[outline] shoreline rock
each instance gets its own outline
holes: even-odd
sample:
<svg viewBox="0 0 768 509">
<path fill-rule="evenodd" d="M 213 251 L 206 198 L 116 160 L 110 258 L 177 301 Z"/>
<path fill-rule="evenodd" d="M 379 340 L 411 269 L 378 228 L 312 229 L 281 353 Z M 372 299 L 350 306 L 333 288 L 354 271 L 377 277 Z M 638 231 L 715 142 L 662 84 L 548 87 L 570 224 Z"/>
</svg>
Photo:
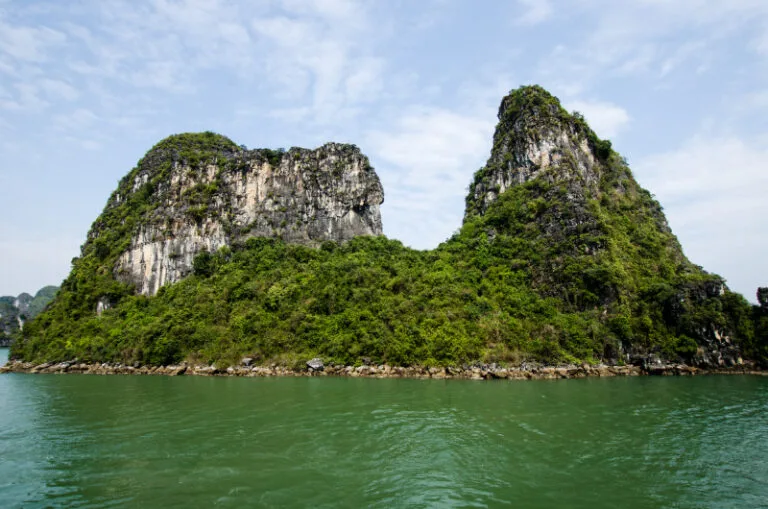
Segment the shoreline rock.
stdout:
<svg viewBox="0 0 768 509">
<path fill-rule="evenodd" d="M 719 374 L 768 376 L 768 372 L 751 365 L 717 368 L 699 368 L 682 364 L 658 364 L 651 366 L 617 365 L 581 365 L 547 366 L 525 365 L 514 367 L 504 367 L 496 365 L 484 365 L 437 367 L 373 365 L 354 366 L 326 365 L 321 369 L 315 369 L 311 366 L 298 370 L 276 365 L 263 366 L 241 365 L 221 369 L 213 365 L 191 365 L 186 363 L 164 366 L 139 366 L 104 363 L 83 363 L 76 361 L 38 364 L 18 361 L 10 361 L 0 368 L 0 373 L 55 374 L 126 375 L 273 377 L 278 376 L 306 377 L 314 376 L 382 378 L 492 380 L 547 380 L 635 376 L 686 376 Z"/>
</svg>

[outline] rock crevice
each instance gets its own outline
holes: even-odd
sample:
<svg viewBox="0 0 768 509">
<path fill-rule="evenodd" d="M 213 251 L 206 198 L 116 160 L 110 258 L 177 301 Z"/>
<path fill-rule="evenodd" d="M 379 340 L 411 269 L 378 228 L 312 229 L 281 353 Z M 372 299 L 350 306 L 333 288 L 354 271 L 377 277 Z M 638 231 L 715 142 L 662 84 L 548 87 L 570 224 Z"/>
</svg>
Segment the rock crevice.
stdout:
<svg viewBox="0 0 768 509">
<path fill-rule="evenodd" d="M 133 195 L 145 193 L 153 208 L 144 215 L 128 246 L 119 256 L 113 270 L 119 280 L 135 285 L 138 293 L 152 296 L 164 285 L 178 281 L 192 272 L 194 258 L 203 251 L 213 252 L 253 237 L 276 237 L 290 243 L 317 246 L 326 241 L 344 242 L 359 235 L 382 235 L 380 206 L 383 201 L 383 190 L 379 179 L 366 157 L 353 145 L 329 143 L 315 150 L 293 148 L 287 151 L 246 150 L 234 148 L 198 164 L 177 154 L 161 154 L 149 153 L 125 187 L 114 194 L 106 209 L 119 206 Z M 94 241 L 100 236 L 98 230 L 91 236 Z"/>
</svg>

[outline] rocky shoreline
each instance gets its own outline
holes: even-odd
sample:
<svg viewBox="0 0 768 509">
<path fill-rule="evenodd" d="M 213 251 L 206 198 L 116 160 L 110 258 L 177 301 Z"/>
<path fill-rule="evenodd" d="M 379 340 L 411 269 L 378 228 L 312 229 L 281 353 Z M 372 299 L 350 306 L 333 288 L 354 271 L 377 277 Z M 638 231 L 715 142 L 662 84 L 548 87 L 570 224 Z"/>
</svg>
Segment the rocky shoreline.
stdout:
<svg viewBox="0 0 768 509">
<path fill-rule="evenodd" d="M 18 361 L 10 361 L 0 368 L 0 373 L 118 375 L 211 376 L 262 377 L 287 376 L 297 377 L 322 376 L 382 378 L 452 379 L 487 380 L 497 379 L 518 380 L 540 380 L 573 379 L 593 377 L 646 376 L 686 376 L 720 374 L 768 375 L 768 373 L 752 365 L 715 368 L 700 368 L 679 364 L 656 363 L 648 365 L 572 365 L 560 366 L 524 365 L 509 368 L 496 365 L 479 365 L 456 367 L 400 367 L 385 365 L 344 366 L 340 365 L 324 365 L 315 358 L 304 369 L 294 369 L 278 365 L 262 366 L 253 366 L 249 363 L 220 369 L 214 365 L 194 365 L 185 363 L 165 366 L 137 366 L 119 364 L 67 362 L 37 364 Z"/>
</svg>

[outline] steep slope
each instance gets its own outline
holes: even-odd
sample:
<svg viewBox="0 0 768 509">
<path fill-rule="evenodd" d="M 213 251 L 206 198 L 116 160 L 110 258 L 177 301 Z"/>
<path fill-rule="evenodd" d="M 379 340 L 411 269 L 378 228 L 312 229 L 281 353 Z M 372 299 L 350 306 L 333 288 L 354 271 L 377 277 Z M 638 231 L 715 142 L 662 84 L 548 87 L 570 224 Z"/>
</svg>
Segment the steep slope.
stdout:
<svg viewBox="0 0 768 509">
<path fill-rule="evenodd" d="M 689 354 L 702 364 L 734 363 L 740 357 L 732 334 L 746 335 L 732 316 L 735 311 L 745 309 L 746 301 L 728 291 L 721 277 L 713 275 L 690 263 L 670 230 L 659 203 L 635 181 L 625 161 L 612 150 L 610 142 L 598 138 L 580 115 L 567 113 L 556 99 L 540 87 L 530 86 L 514 91 L 502 101 L 492 152 L 487 164 L 475 174 L 467 200 L 464 236 L 492 235 L 494 248 L 503 258 L 521 261 L 527 266 L 531 287 L 542 295 L 560 298 L 560 309 L 596 314 L 593 320 L 607 327 L 608 348 L 642 353 L 664 347 L 668 353 Z"/>
<path fill-rule="evenodd" d="M 738 365 L 743 359 L 766 360 L 765 335 L 754 327 L 764 314 L 725 287 L 724 281 L 689 262 L 667 224 L 659 204 L 637 184 L 625 162 L 589 128 L 582 117 L 564 111 L 557 100 L 539 87 L 522 87 L 503 99 L 491 155 L 471 184 L 464 224 L 459 232 L 433 251 L 414 251 L 381 236 L 378 209 L 382 194 L 378 179 L 355 147 L 329 144 L 316 151 L 244 151 L 225 138 L 210 134 L 169 138 L 156 146 L 122 182 L 89 234 L 89 238 L 53 306 L 24 329 L 24 341 L 15 344 L 14 355 L 27 360 L 80 360 L 164 364 L 182 361 L 233 363 L 246 356 L 260 363 L 301 364 L 316 355 L 333 362 L 445 365 L 480 361 L 517 364 L 523 361 L 645 363 L 657 358 L 706 366 Z M 277 188 L 267 177 L 281 175 Z"/>
</svg>

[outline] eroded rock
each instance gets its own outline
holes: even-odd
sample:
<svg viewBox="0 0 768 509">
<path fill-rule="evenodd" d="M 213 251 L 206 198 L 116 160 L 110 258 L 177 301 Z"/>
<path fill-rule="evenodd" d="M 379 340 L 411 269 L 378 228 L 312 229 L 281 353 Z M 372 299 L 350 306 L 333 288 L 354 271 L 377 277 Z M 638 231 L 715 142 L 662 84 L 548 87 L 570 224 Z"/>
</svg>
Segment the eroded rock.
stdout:
<svg viewBox="0 0 768 509">
<path fill-rule="evenodd" d="M 357 236 L 383 234 L 379 206 L 383 201 L 383 188 L 367 157 L 354 145 L 328 143 L 314 150 L 295 148 L 282 152 L 228 148 L 219 152 L 213 160 L 196 164 L 165 148 L 157 148 L 146 155 L 133 175 L 133 181 L 123 184 L 125 191 L 113 194 L 103 216 L 95 224 L 88 238 L 97 244 L 102 226 L 107 227 L 110 208 L 121 206 L 131 194 L 144 193 L 152 207 L 130 239 L 129 248 L 120 255 L 114 269 L 117 278 L 135 285 L 139 294 L 154 295 L 165 284 L 176 282 L 192 272 L 194 258 L 203 251 L 212 252 L 253 237 L 275 237 L 290 243 L 318 246 L 325 241 L 343 242 Z"/>
</svg>

